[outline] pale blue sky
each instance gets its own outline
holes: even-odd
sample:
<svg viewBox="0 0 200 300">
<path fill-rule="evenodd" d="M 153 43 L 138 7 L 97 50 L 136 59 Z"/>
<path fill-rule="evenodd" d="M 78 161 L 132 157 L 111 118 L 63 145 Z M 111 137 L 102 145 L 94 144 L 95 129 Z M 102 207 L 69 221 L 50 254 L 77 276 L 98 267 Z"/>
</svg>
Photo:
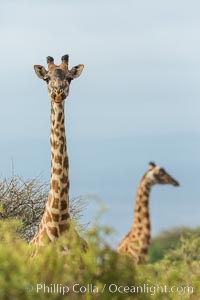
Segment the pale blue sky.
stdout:
<svg viewBox="0 0 200 300">
<path fill-rule="evenodd" d="M 105 223 L 113 226 L 119 233 L 116 239 L 120 239 L 131 227 L 134 195 L 140 179 L 147 168 L 147 164 L 151 159 L 163 166 L 181 182 L 181 187 L 177 189 L 170 187 L 155 187 L 152 195 L 151 208 L 153 232 L 179 225 L 197 226 L 200 222 L 199 216 L 200 208 L 198 184 L 200 161 L 200 144 L 199 140 L 200 128 L 199 118 L 200 110 L 200 23 L 199 15 L 200 7 L 199 1 L 160 0 L 92 1 L 10 1 L 3 0 L 0 5 L 1 67 L 1 108 L 0 129 L 2 154 L 0 158 L 1 175 L 6 176 L 11 174 L 11 157 L 13 157 L 16 172 L 26 177 L 36 176 L 42 172 L 45 180 L 49 180 L 50 172 L 49 121 L 50 105 L 45 84 L 37 78 L 33 70 L 33 64 L 46 64 L 46 56 L 52 55 L 58 63 L 63 54 L 69 53 L 71 66 L 81 63 L 85 64 L 84 72 L 80 78 L 72 82 L 70 94 L 66 104 L 66 126 L 70 159 L 71 189 L 71 197 L 83 194 L 96 194 L 106 203 L 110 210 L 104 217 Z M 93 214 L 91 199 L 85 219 L 90 220 Z"/>
</svg>

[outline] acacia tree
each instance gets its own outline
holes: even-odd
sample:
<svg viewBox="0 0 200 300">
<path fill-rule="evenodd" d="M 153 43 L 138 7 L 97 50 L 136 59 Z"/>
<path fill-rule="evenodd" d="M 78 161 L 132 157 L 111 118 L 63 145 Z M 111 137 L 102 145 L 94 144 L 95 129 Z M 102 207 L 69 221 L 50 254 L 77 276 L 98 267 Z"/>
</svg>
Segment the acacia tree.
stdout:
<svg viewBox="0 0 200 300">
<path fill-rule="evenodd" d="M 11 218 L 20 219 L 24 225 L 20 231 L 20 236 L 28 242 L 32 239 L 37 230 L 43 214 L 45 206 L 48 196 L 48 184 L 42 182 L 41 177 L 37 177 L 33 179 L 25 179 L 19 176 L 14 175 L 9 178 L 4 178 L 0 183 L 0 204 L 1 208 L 0 215 L 0 219 L 7 219 Z M 78 196 L 80 197 L 73 198 L 70 203 L 70 213 L 72 218 L 78 223 L 82 216 L 83 211 L 86 205 L 86 197 Z M 83 224 L 81 225 L 77 225 L 79 230 L 84 229 L 88 224 Z"/>
</svg>

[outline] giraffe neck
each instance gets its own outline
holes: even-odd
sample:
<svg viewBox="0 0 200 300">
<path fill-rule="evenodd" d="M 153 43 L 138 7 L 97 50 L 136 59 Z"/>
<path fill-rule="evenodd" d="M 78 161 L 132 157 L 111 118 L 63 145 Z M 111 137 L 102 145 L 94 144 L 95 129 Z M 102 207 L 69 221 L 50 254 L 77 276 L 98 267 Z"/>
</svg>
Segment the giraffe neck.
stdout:
<svg viewBox="0 0 200 300">
<path fill-rule="evenodd" d="M 145 178 L 143 178 L 140 183 L 139 187 L 137 191 L 135 208 L 134 211 L 134 222 L 132 227 L 131 232 L 134 232 L 134 235 L 139 242 L 141 248 L 145 248 L 146 246 L 147 248 L 150 243 L 151 235 L 151 226 L 149 212 L 149 200 L 151 188 L 151 186 L 147 181 L 146 183 Z"/>
<path fill-rule="evenodd" d="M 151 230 L 150 220 L 149 213 L 149 198 L 152 185 L 146 181 L 145 177 L 143 177 L 140 183 L 139 187 L 137 191 L 136 201 L 134 213 L 134 222 L 132 227 L 128 234 L 124 238 L 121 242 L 118 247 L 118 252 L 123 253 L 129 253 L 133 258 L 136 263 L 140 263 L 144 262 L 147 254 L 150 242 L 151 234 L 150 230 Z"/>
<path fill-rule="evenodd" d="M 47 242 L 44 241 L 53 241 L 59 237 L 62 233 L 62 232 L 70 229 L 69 198 L 69 168 L 66 141 L 64 119 L 64 102 L 61 104 L 57 104 L 52 102 L 51 107 L 51 139 L 50 137 L 51 144 L 51 171 L 50 190 L 48 200 L 46 204 L 45 209 L 38 231 L 33 238 L 30 243 L 35 244 L 42 246 Z"/>
<path fill-rule="evenodd" d="M 51 145 L 51 171 L 50 190 L 49 197 L 48 201 L 46 205 L 46 209 L 51 215 L 57 229 L 55 234 L 58 236 L 69 227 L 69 222 L 70 217 L 69 212 L 69 167 L 67 151 L 65 130 L 64 117 L 64 102 L 59 104 L 52 102 L 51 105 L 51 135 L 50 139 Z"/>
</svg>

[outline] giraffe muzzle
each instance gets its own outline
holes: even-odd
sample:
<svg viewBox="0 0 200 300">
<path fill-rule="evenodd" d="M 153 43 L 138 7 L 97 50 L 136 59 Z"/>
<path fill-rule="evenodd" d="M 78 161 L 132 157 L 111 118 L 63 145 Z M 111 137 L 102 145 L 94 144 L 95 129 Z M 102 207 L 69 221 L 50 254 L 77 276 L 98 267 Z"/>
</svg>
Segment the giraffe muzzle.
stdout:
<svg viewBox="0 0 200 300">
<path fill-rule="evenodd" d="M 175 186 L 180 186 L 180 184 L 177 180 L 173 179 L 172 181 L 172 185 Z"/>
<path fill-rule="evenodd" d="M 180 186 L 180 183 L 175 179 L 169 175 L 168 176 L 168 180 L 170 184 L 177 187 Z"/>
<path fill-rule="evenodd" d="M 64 91 L 65 90 L 61 89 L 54 88 L 53 90 L 52 97 L 55 102 L 58 103 L 62 102 L 66 97 L 64 93 Z"/>
</svg>

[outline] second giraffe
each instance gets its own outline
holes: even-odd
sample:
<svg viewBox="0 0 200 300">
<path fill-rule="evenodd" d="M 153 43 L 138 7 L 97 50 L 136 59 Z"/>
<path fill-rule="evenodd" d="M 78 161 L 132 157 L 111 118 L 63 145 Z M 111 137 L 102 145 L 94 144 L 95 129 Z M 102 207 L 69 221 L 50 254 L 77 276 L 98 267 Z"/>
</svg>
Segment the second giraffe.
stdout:
<svg viewBox="0 0 200 300">
<path fill-rule="evenodd" d="M 158 167 L 155 163 L 151 162 L 150 164 L 151 168 L 145 173 L 141 180 L 139 187 L 137 191 L 136 201 L 134 213 L 134 222 L 132 227 L 128 234 L 124 238 L 121 242 L 118 247 L 118 252 L 130 255 L 135 263 L 139 264 L 144 262 L 147 255 L 150 243 L 151 237 L 151 228 L 149 212 L 149 198 L 151 189 L 153 185 L 158 184 L 170 184 L 174 186 L 179 186 L 179 183 L 172 177 L 162 168 Z"/>
</svg>

